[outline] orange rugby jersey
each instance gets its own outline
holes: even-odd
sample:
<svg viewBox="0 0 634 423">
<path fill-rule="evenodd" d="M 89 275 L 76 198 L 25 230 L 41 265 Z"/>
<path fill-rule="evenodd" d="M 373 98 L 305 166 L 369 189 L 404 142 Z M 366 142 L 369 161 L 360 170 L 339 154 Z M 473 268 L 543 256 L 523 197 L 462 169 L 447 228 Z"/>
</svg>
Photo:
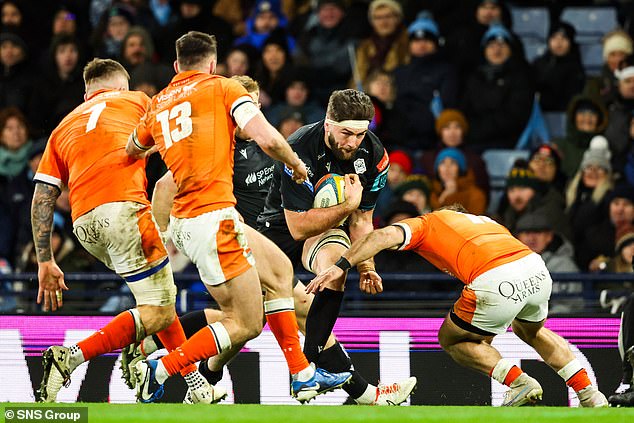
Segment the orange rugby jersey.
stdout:
<svg viewBox="0 0 634 423">
<path fill-rule="evenodd" d="M 481 274 L 497 266 L 517 260 L 532 253 L 528 247 L 512 236 L 506 228 L 485 216 L 479 216 L 447 210 L 442 210 L 414 218 L 406 219 L 395 224 L 403 228 L 405 232 L 405 240 L 400 249 L 411 250 L 417 253 L 441 270 L 456 277 L 466 284 L 470 283 Z"/>
<path fill-rule="evenodd" d="M 234 80 L 219 76 L 206 74 L 194 71 L 188 71 L 177 74 L 166 88 L 153 97 L 150 108 L 137 127 L 134 141 L 141 147 L 148 147 L 155 143 L 164 161 L 173 174 L 178 190 L 174 202 L 171 214 L 179 218 L 191 218 L 207 212 L 235 205 L 236 200 L 233 194 L 233 158 L 235 143 L 233 136 L 235 125 L 232 117 L 235 110 L 246 102 L 253 102 L 244 87 Z"/>
<path fill-rule="evenodd" d="M 51 134 L 34 180 L 56 185 L 61 188 L 62 184 L 68 185 L 70 192 L 69 196 L 73 221 L 98 206 L 110 202 L 131 201 L 143 204 L 149 204 L 146 191 L 145 161 L 133 159 L 126 154 L 125 148 L 130 135 L 149 106 L 150 99 L 145 93 L 135 91 L 99 90 L 86 101 L 68 114 Z"/>
</svg>

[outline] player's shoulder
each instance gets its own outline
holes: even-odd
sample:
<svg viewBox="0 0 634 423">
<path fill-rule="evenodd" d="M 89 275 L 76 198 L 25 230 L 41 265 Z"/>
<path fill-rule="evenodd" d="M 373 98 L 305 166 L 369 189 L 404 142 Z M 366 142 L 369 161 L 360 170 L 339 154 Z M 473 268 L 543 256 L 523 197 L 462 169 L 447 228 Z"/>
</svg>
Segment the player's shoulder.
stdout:
<svg viewBox="0 0 634 423">
<path fill-rule="evenodd" d="M 323 121 L 313 123 L 303 126 L 288 137 L 288 142 L 296 151 L 308 149 L 323 142 Z"/>
</svg>

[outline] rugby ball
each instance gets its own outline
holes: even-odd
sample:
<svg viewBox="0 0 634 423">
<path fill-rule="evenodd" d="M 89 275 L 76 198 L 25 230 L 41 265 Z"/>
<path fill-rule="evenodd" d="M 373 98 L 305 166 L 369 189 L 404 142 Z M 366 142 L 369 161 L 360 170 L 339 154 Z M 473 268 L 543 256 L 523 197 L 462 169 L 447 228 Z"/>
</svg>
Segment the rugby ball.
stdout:
<svg viewBox="0 0 634 423">
<path fill-rule="evenodd" d="M 314 196 L 313 208 L 326 208 L 345 202 L 345 184 L 344 177 L 341 175 L 330 173 L 325 175 L 315 184 L 314 188 L 315 198 Z"/>
</svg>

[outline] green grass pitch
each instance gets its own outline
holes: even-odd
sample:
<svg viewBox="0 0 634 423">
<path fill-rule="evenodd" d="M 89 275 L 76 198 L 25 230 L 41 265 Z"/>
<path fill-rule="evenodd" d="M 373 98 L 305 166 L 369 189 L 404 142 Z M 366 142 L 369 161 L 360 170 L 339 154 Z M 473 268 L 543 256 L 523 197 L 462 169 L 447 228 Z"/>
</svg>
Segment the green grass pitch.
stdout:
<svg viewBox="0 0 634 423">
<path fill-rule="evenodd" d="M 357 422 L 362 423 L 385 422 L 395 423 L 406 422 L 448 422 L 452 423 L 481 422 L 489 423 L 506 422 L 520 423 L 547 422 L 601 423 L 614 422 L 634 422 L 634 408 L 580 409 L 573 409 L 562 407 L 530 407 L 514 408 L 451 406 L 377 407 L 357 406 L 280 406 L 258 405 L 194 405 L 172 404 L 76 404 L 56 404 L 52 407 L 88 407 L 88 423 L 108 422 L 151 423 L 174 422 L 190 423 L 207 422 L 222 423 L 263 422 L 288 423 L 294 422 L 309 423 L 334 423 Z M 3 416 L 6 407 L 34 407 L 42 404 L 22 404 L 2 403 Z"/>
</svg>

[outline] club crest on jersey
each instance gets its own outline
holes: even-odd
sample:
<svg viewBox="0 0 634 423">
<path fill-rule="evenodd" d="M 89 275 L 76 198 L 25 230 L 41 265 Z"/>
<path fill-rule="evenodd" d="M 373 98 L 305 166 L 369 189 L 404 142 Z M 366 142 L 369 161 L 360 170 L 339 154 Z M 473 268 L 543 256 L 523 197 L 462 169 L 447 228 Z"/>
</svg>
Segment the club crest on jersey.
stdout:
<svg viewBox="0 0 634 423">
<path fill-rule="evenodd" d="M 367 170 L 365 162 L 363 158 L 360 158 L 354 161 L 354 165 L 355 173 L 358 174 L 362 174 Z"/>
<path fill-rule="evenodd" d="M 245 158 L 243 159 L 248 159 L 247 154 L 247 150 L 245 149 L 241 149 L 240 151 L 239 149 L 239 153 Z"/>
</svg>

